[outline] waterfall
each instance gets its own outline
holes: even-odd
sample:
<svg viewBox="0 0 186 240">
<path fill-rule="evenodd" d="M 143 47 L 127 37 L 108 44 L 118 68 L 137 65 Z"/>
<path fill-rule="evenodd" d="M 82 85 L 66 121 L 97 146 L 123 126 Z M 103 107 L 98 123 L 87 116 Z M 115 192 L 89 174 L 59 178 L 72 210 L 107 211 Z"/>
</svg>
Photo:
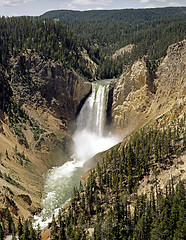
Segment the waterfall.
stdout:
<svg viewBox="0 0 186 240">
<path fill-rule="evenodd" d="M 109 91 L 109 85 L 110 81 L 106 80 L 105 81 L 101 80 L 96 82 L 92 84 L 92 93 L 86 101 L 82 108 L 80 113 L 77 119 L 77 129 L 74 135 L 73 134 L 73 139 L 75 143 L 75 147 L 74 151 L 75 153 L 74 157 L 77 159 L 81 159 L 81 162 L 87 161 L 89 159 L 99 152 L 105 151 L 111 147 L 119 142 L 118 137 L 105 132 L 105 127 L 107 107 Z"/>
<path fill-rule="evenodd" d="M 67 162 L 60 167 L 56 167 L 48 171 L 45 177 L 44 191 L 43 198 L 43 209 L 39 216 L 35 216 L 35 220 L 34 224 L 36 228 L 39 223 L 41 228 L 44 228 L 52 219 L 53 214 L 57 215 L 60 209 L 71 199 L 74 187 L 79 187 L 81 176 L 91 167 L 87 167 L 88 163 L 94 155 L 98 153 L 108 149 L 119 142 L 121 139 L 113 135 L 107 134 L 105 133 L 104 129 L 106 118 L 107 104 L 108 100 L 109 86 L 109 81 L 100 81 L 92 84 L 92 92 L 86 101 L 81 110 L 77 119 L 76 123 L 77 127 L 76 131 L 73 136 L 74 144 L 74 153 L 71 158 L 73 160 Z M 91 166 L 96 166 L 93 162 Z"/>
<path fill-rule="evenodd" d="M 103 136 L 104 129 L 106 118 L 106 114 L 108 98 L 109 87 L 109 83 L 102 85 L 97 82 L 92 84 L 92 93 L 85 103 L 77 119 L 77 131 L 80 131 L 85 130 L 90 132 L 95 133 L 100 136 Z"/>
</svg>

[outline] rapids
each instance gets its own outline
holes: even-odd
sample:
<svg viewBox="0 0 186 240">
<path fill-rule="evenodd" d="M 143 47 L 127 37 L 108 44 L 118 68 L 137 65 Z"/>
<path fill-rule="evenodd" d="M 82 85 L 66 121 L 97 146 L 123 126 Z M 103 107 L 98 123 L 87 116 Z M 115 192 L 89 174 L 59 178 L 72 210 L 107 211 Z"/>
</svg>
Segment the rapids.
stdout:
<svg viewBox="0 0 186 240">
<path fill-rule="evenodd" d="M 108 149 L 118 143 L 122 139 L 117 136 L 115 136 L 105 132 L 106 113 L 108 100 L 109 86 L 109 81 L 97 81 L 92 84 L 92 92 L 86 101 L 82 108 L 76 121 L 77 128 L 73 136 L 74 144 L 74 154 L 71 156 L 72 160 L 67 162 L 60 167 L 54 167 L 48 171 L 45 177 L 44 192 L 42 201 L 43 209 L 39 215 L 34 217 L 34 224 L 35 228 L 39 224 L 42 229 L 52 220 L 53 213 L 56 216 L 61 208 L 70 200 L 73 194 L 74 187 L 79 187 L 80 180 L 82 175 L 88 170 L 86 164 L 94 155 L 98 153 Z"/>
</svg>

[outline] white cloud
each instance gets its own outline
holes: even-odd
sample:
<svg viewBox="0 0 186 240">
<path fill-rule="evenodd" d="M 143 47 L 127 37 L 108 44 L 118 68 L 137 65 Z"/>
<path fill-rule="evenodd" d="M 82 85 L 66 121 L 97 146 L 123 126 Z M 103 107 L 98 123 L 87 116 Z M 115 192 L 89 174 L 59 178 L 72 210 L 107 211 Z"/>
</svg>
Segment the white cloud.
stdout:
<svg viewBox="0 0 186 240">
<path fill-rule="evenodd" d="M 99 0 L 101 1 L 95 0 L 96 1 L 92 0 L 72 0 L 72 4 L 81 5 L 85 5 L 83 6 L 88 5 L 107 5 L 113 2 L 113 0 Z"/>
<path fill-rule="evenodd" d="M 151 0 L 140 0 L 140 3 L 147 3 Z"/>
<path fill-rule="evenodd" d="M 15 6 L 20 5 L 24 3 L 27 3 L 35 0 L 0 0 L 0 6 Z"/>
<path fill-rule="evenodd" d="M 168 0 L 140 0 L 140 3 L 164 3 L 168 2 Z"/>
<path fill-rule="evenodd" d="M 149 5 L 145 7 L 154 7 L 169 6 L 180 6 L 184 4 L 180 3 L 183 1 L 179 0 L 175 1 L 177 0 L 140 0 L 140 3 L 144 4 L 146 3 Z"/>
<path fill-rule="evenodd" d="M 113 6 L 111 5 L 114 4 L 119 0 L 59 0 L 59 5 L 58 5 L 60 9 L 64 9 L 79 10 L 93 10 L 91 9 L 100 10 L 105 9 L 105 7 Z"/>
<path fill-rule="evenodd" d="M 182 6 L 182 4 L 178 2 L 170 2 L 169 5 L 170 6 L 174 7 L 175 5 L 175 7 L 178 6 Z"/>
</svg>

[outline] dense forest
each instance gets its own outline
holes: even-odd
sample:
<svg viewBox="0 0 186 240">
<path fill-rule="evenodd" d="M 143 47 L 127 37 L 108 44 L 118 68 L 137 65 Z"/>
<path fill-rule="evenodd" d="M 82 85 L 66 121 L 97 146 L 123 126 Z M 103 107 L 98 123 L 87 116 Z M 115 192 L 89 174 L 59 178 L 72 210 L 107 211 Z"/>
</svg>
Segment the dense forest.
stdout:
<svg viewBox="0 0 186 240">
<path fill-rule="evenodd" d="M 184 182 L 179 182 L 176 186 L 172 177 L 165 189 L 160 188 L 156 176 L 156 172 L 172 165 L 175 158 L 180 156 L 185 151 L 186 143 L 185 125 L 186 115 L 184 117 L 173 122 L 167 126 L 159 126 L 158 122 L 151 126 L 142 128 L 141 130 L 133 134 L 130 140 L 123 146 L 119 145 L 113 147 L 110 151 L 106 153 L 104 158 L 91 173 L 85 185 L 80 184 L 79 189 L 74 188 L 74 196 L 68 206 L 59 213 L 58 219 L 53 218 L 53 222 L 48 225 L 51 232 L 51 239 L 59 240 L 74 239 L 124 239 L 134 239 L 138 240 L 147 239 L 175 240 L 180 239 L 185 239 L 186 235 L 186 212 L 185 189 Z M 10 213 L 7 211 L 5 215 L 1 220 L 0 229 L 0 239 L 3 239 L 4 233 L 18 233 L 19 238 L 25 240 L 40 239 L 40 230 L 34 230 L 30 222 L 26 221 L 24 224 L 19 220 L 17 231 L 12 223 Z M 153 170 L 154 172 L 154 189 L 152 186 L 150 195 L 137 195 L 137 191 L 140 181 Z M 86 230 L 94 228 L 94 232 L 91 238 Z"/>
<path fill-rule="evenodd" d="M 174 121 L 166 127 L 157 122 L 153 125 L 145 127 L 133 134 L 129 140 L 114 147 L 106 153 L 104 159 L 91 172 L 86 184 L 80 184 L 80 189 L 74 189 L 74 196 L 68 206 L 60 211 L 58 218 L 53 220 L 48 227 L 51 232 L 51 239 L 59 240 L 76 239 L 92 239 L 96 240 L 107 239 L 149 239 L 174 240 L 186 238 L 186 217 L 185 182 L 180 181 L 177 186 L 172 178 L 164 190 L 159 187 L 155 174 L 173 165 L 174 160 L 185 152 L 186 141 L 185 124 L 186 116 Z M 28 123 L 34 135 L 34 139 L 38 140 L 44 129 L 22 109 L 20 104 L 11 100 L 12 94 L 10 84 L 10 61 L 25 52 L 38 53 L 42 59 L 63 63 L 64 67 L 75 71 L 87 80 L 93 80 L 92 72 L 82 63 L 82 52 L 85 50 L 93 61 L 97 64 L 96 79 L 119 77 L 136 59 L 146 56 L 149 70 L 155 71 L 170 44 L 186 39 L 186 8 L 165 8 L 163 9 L 96 11 L 79 12 L 73 11 L 51 11 L 40 17 L 24 17 L 0 18 L 0 87 L 6 94 L 5 98 L 0 102 L 0 106 L 7 114 L 10 127 L 14 134 L 18 136 L 19 142 L 27 147 L 27 142 L 22 131 L 24 124 Z M 40 229 L 34 230 L 31 222 L 19 220 L 18 226 L 14 225 L 10 211 L 6 208 L 0 216 L 0 240 L 3 240 L 5 235 L 12 234 L 14 240 L 16 233 L 21 240 L 34 240 L 41 239 Z M 149 175 L 152 170 L 154 174 L 154 187 L 149 195 L 137 195 L 138 184 L 144 177 Z M 15 147 L 16 158 L 20 160 L 20 167 L 30 163 L 24 152 L 17 152 Z M 130 44 L 133 46 L 131 50 L 115 58 L 112 57 L 115 51 Z M 0 179 L 4 179 L 14 185 L 19 184 L 8 175 L 3 175 L 0 170 Z M 29 83 L 29 78 L 23 62 L 21 73 Z M 93 228 L 93 235 L 89 234 Z"/>
<path fill-rule="evenodd" d="M 155 187 L 151 189 L 150 196 L 144 195 L 138 196 L 136 193 L 140 180 L 145 176 L 149 174 L 150 170 L 157 171 L 171 165 L 175 157 L 181 155 L 184 151 L 186 146 L 185 123 L 185 117 L 171 123 L 168 127 L 163 127 L 159 128 L 157 123 L 152 127 L 147 127 L 136 133 L 131 137 L 130 141 L 123 146 L 114 147 L 105 157 L 102 163 L 98 164 L 96 169 L 92 170 L 86 184 L 78 190 L 74 188 L 74 196 L 67 211 L 60 212 L 57 222 L 54 218 L 50 225 L 52 234 L 52 239 L 90 239 L 85 230 L 86 229 L 94 228 L 94 233 L 92 239 L 98 240 L 99 239 L 162 239 L 184 239 L 186 236 L 185 226 L 186 222 L 185 187 L 182 181 L 175 187 L 173 179 L 170 179 L 169 185 L 164 189 L 160 188 L 156 178 L 156 174 L 154 175 Z"/>
<path fill-rule="evenodd" d="M 73 69 L 83 76 L 89 79 L 93 78 L 91 71 L 83 65 L 81 59 L 83 50 L 86 49 L 90 57 L 98 66 L 96 74 L 96 78 L 109 78 L 118 77 L 129 66 L 136 60 L 146 55 L 151 62 L 151 67 L 153 71 L 161 59 L 166 53 L 168 46 L 173 43 L 183 40 L 186 36 L 186 24 L 185 7 L 181 8 L 171 8 L 157 9 L 135 10 L 94 11 L 81 12 L 71 11 L 51 11 L 38 18 L 28 17 L 14 17 L 10 18 L 0 17 L 0 62 L 6 69 L 12 56 L 15 57 L 20 53 L 29 49 L 40 54 L 44 58 L 62 62 L 67 67 Z M 119 56 L 114 60 L 111 55 L 117 50 L 130 44 L 133 46 L 131 51 Z"/>
<path fill-rule="evenodd" d="M 80 52 L 83 48 L 82 42 L 78 39 L 66 25 L 58 23 L 56 23 L 52 20 L 42 20 L 37 18 L 25 17 L 17 17 L 8 18 L 2 17 L 0 20 L 0 64 L 2 64 L 5 69 L 9 70 L 9 62 L 11 57 L 15 57 L 26 50 L 30 50 L 33 52 L 39 53 L 42 58 L 48 59 L 52 59 L 55 61 L 59 61 L 64 64 L 64 67 L 70 68 L 76 70 L 80 74 L 81 74 L 85 77 L 91 78 L 91 76 L 87 69 L 83 66 L 81 64 L 79 60 L 81 55 Z M 25 70 L 23 65 L 22 70 L 22 74 L 25 74 Z"/>
<path fill-rule="evenodd" d="M 151 67 L 155 68 L 158 62 L 166 53 L 168 46 L 185 38 L 186 36 L 186 22 L 185 7 L 181 8 L 146 9 L 140 9 L 136 10 L 132 9 L 125 10 L 95 11 L 88 11 L 82 12 L 61 10 L 48 12 L 41 16 L 43 18 L 50 18 L 66 24 L 77 34 L 78 38 L 83 40 L 90 56 L 99 66 L 97 73 L 97 76 L 101 78 L 112 78 L 113 76 L 118 77 L 129 66 L 137 59 L 145 55 L 152 61 Z M 111 56 L 116 50 L 133 43 L 133 48 L 131 52 L 127 52 L 122 56 L 118 56 L 118 59 L 112 59 Z"/>
</svg>

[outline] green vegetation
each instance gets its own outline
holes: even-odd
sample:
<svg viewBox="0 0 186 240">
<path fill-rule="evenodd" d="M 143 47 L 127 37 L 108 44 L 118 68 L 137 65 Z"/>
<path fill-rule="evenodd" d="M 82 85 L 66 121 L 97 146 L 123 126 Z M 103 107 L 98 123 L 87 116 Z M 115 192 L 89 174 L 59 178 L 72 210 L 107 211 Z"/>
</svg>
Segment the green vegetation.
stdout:
<svg viewBox="0 0 186 240">
<path fill-rule="evenodd" d="M 23 186 L 13 179 L 11 177 L 8 173 L 8 176 L 5 172 L 3 177 L 5 180 L 6 181 L 13 185 L 22 190 L 26 190 Z"/>
<path fill-rule="evenodd" d="M 91 22 L 93 23 L 98 21 L 103 23 L 109 20 L 112 21 L 124 22 L 127 24 L 134 24 L 134 23 L 138 24 L 149 21 L 160 19 L 171 19 L 169 18 L 176 19 L 181 18 L 185 16 L 185 7 L 169 7 L 171 8 L 141 9 L 134 9 L 112 10 L 96 10 L 86 11 L 80 12 L 82 11 L 64 10 L 55 10 L 44 13 L 41 17 L 44 18 L 49 18 L 54 19 L 54 18 L 58 19 L 62 22 L 69 23 L 77 21 L 84 22 Z"/>
<path fill-rule="evenodd" d="M 10 212 L 8 208 L 7 208 L 3 210 L 2 211 L 0 215 L 0 240 L 3 240 L 5 235 L 9 234 L 13 234 L 11 235 L 15 236 L 15 226 Z"/>
<path fill-rule="evenodd" d="M 4 187 L 6 186 L 3 187 L 12 195 L 14 195 L 13 191 L 8 187 Z"/>
<path fill-rule="evenodd" d="M 30 120 L 29 118 L 29 123 L 31 128 L 31 132 L 32 131 L 34 135 L 34 139 L 35 141 L 39 140 L 41 134 L 42 134 L 47 131 L 45 130 L 44 129 L 40 127 L 40 125 L 37 121 L 32 118 Z"/>
<path fill-rule="evenodd" d="M 177 42 L 186 38 L 186 29 L 185 8 L 165 8 L 163 9 L 129 10 L 99 11 L 89 11 L 85 12 L 67 11 L 53 11 L 45 14 L 39 18 L 24 17 L 0 18 L 0 63 L 1 67 L 0 88 L 6 93 L 1 104 L 8 115 L 12 131 L 18 138 L 20 143 L 28 147 L 27 140 L 24 133 L 25 123 L 29 120 L 35 141 L 39 141 L 41 135 L 44 131 L 41 127 L 28 116 L 22 108 L 22 102 L 17 102 L 12 97 L 12 92 L 9 84 L 12 72 L 10 67 L 11 63 L 10 59 L 19 55 L 19 61 L 17 69 L 15 69 L 15 78 L 24 85 L 34 85 L 30 75 L 29 68 L 25 63 L 25 57 L 20 55 L 26 52 L 37 53 L 46 60 L 51 59 L 63 63 L 64 67 L 75 71 L 86 78 L 91 79 L 93 78 L 91 71 L 86 66 L 82 64 L 82 52 L 85 48 L 89 55 L 98 65 L 96 77 L 101 79 L 106 78 L 118 77 L 129 66 L 137 59 L 146 55 L 148 67 L 153 74 L 162 58 L 166 53 L 167 47 L 171 44 Z M 126 53 L 116 59 L 112 59 L 111 56 L 116 50 L 129 44 L 133 44 L 134 47 L 131 53 Z"/>
<path fill-rule="evenodd" d="M 169 45 L 182 40 L 186 37 L 186 19 L 185 8 L 172 8 L 150 9 L 133 9 L 102 11 L 84 11 L 86 12 L 60 10 L 58 11 L 50 11 L 41 16 L 43 18 L 59 19 L 63 23 L 67 24 L 71 28 L 72 28 L 77 35 L 79 39 L 83 39 L 84 42 L 89 55 L 99 66 L 97 74 L 100 78 L 112 78 L 113 76 L 118 77 L 129 66 L 136 60 L 146 54 L 151 61 L 154 68 L 157 60 L 164 56 Z M 127 53 L 115 60 L 111 59 L 110 57 L 116 50 L 133 43 L 135 47 L 134 47 L 131 53 Z"/>
<path fill-rule="evenodd" d="M 22 144 L 26 146 L 26 148 L 30 148 L 29 147 L 26 137 L 24 133 L 24 130 L 27 130 L 27 128 L 26 124 L 30 126 L 31 131 L 33 132 L 35 142 L 36 141 L 38 141 L 41 135 L 46 132 L 40 124 L 34 119 L 28 115 L 22 107 L 21 103 L 17 103 L 17 105 L 15 101 L 13 98 L 8 98 L 4 105 L 4 110 L 7 114 L 9 118 L 9 120 L 10 128 L 15 136 L 17 136 L 18 139 L 20 144 Z"/>
<path fill-rule="evenodd" d="M 31 222 L 27 220 L 26 220 L 23 225 L 21 221 L 19 218 L 18 229 L 18 236 L 20 240 L 39 240 L 40 238 L 40 231 L 37 231 L 33 229 Z"/>
<path fill-rule="evenodd" d="M 98 64 L 97 77 L 106 78 L 118 77 L 129 66 L 136 60 L 141 57 L 147 55 L 149 60 L 152 61 L 152 66 L 156 67 L 156 61 L 165 55 L 168 46 L 173 43 L 183 40 L 186 36 L 186 22 L 185 7 L 180 8 L 175 8 L 127 10 L 99 11 L 89 11 L 85 12 L 71 11 L 52 11 L 45 14 L 38 18 L 23 17 L 11 18 L 0 17 L 0 62 L 6 69 L 9 68 L 9 61 L 12 56 L 15 57 L 26 50 L 30 49 L 30 51 L 39 53 L 42 58 L 49 59 L 63 63 L 65 67 L 73 69 L 85 77 L 89 79 L 93 77 L 88 68 L 82 64 L 81 55 L 82 50 L 86 49 L 92 60 Z M 24 64 L 24 56 L 20 60 L 20 69 L 17 70 L 17 76 L 23 83 L 32 84 L 29 71 Z M 133 43 L 134 47 L 131 53 L 126 53 L 114 60 L 110 57 L 116 50 L 128 45 Z"/>
<path fill-rule="evenodd" d="M 17 152 L 16 155 L 16 157 L 18 161 L 22 166 L 27 167 L 30 163 L 31 165 L 31 162 L 28 157 L 25 156 L 24 152 L 20 153 L 21 152 Z"/>
<path fill-rule="evenodd" d="M 39 228 L 37 231 L 33 229 L 31 222 L 27 220 L 26 220 L 23 225 L 22 222 L 20 218 L 18 223 L 17 230 L 16 228 L 13 221 L 12 217 L 7 207 L 0 215 L 0 240 L 4 240 L 4 238 L 6 235 L 11 234 L 12 235 L 12 239 L 15 239 L 16 234 L 17 234 L 20 240 L 39 240 L 40 238 L 40 233 Z"/>
<path fill-rule="evenodd" d="M 68 27 L 63 24 L 56 22 L 58 21 L 46 20 L 44 21 L 38 18 L 22 17 L 12 18 L 8 18 L 2 17 L 0 20 L 0 62 L 5 68 L 9 70 L 9 63 L 11 56 L 15 57 L 26 50 L 39 53 L 41 58 L 48 59 L 52 59 L 55 61 L 60 61 L 67 68 L 73 68 L 83 75 L 84 68 L 79 61 L 80 57 L 80 52 L 83 48 L 83 44 L 80 39 L 77 38 Z M 21 57 L 19 64 L 20 69 L 17 69 L 16 77 L 19 77 L 22 82 L 26 84 L 31 84 L 31 80 L 29 72 L 24 63 L 24 57 Z"/>
<path fill-rule="evenodd" d="M 14 99 L 10 98 L 6 100 L 6 101 L 3 108 L 4 110 L 7 114 L 9 118 L 10 129 L 12 130 L 13 134 L 17 136 L 18 139 L 20 144 L 24 144 L 27 148 L 29 147 L 27 141 L 27 140 L 23 132 L 24 126 L 29 119 L 28 113 L 27 115 L 25 111 L 21 106 L 21 102 L 17 104 Z"/>
<path fill-rule="evenodd" d="M 158 198 L 154 199 L 154 194 L 152 191 L 150 200 L 144 195 L 137 197 L 137 200 L 135 206 L 134 214 L 132 216 L 131 214 L 128 201 L 121 201 L 119 196 L 116 198 L 112 208 L 106 216 L 106 220 L 103 220 L 101 216 L 98 219 L 96 225 L 93 239 L 134 239 L 138 240 L 143 239 L 160 239 L 164 240 L 171 239 L 184 239 L 186 235 L 185 228 L 184 228 L 186 223 L 185 220 L 186 213 L 185 198 L 185 190 L 183 182 L 180 182 L 175 190 L 171 185 L 168 193 L 167 191 L 165 196 L 160 190 L 156 192 Z"/>
<path fill-rule="evenodd" d="M 101 79 L 119 77 L 134 61 L 145 56 L 147 65 L 152 75 L 165 55 L 168 46 L 186 38 L 186 8 L 166 8 L 161 9 L 98 11 L 77 12 L 73 11 L 54 11 L 47 13 L 39 18 L 24 17 L 0 18 L 0 89 L 3 97 L 0 107 L 7 113 L 11 130 L 17 136 L 19 143 L 29 147 L 24 132 L 29 127 L 33 134 L 37 150 L 41 149 L 42 142 L 53 140 L 55 147 L 59 147 L 65 152 L 65 147 L 69 144 L 68 139 L 56 137 L 53 133 L 43 134 L 46 132 L 40 124 L 28 115 L 22 107 L 22 102 L 16 102 L 10 87 L 11 75 L 11 59 L 19 56 L 19 62 L 15 74 L 17 79 L 24 86 L 28 85 L 34 87 L 29 69 L 26 65 L 23 53 L 29 52 L 39 54 L 42 59 L 63 63 L 64 69 L 75 71 L 89 80 L 93 78 L 91 71 L 82 62 L 82 50 L 87 50 L 89 56 L 98 66 L 96 77 Z M 186 238 L 185 228 L 186 222 L 185 188 L 182 181 L 175 187 L 173 178 L 165 189 L 159 189 L 156 177 L 158 172 L 171 166 L 175 158 L 180 156 L 185 150 L 186 144 L 185 117 L 172 122 L 167 126 L 160 126 L 159 121 L 153 126 L 148 126 L 135 133 L 125 145 L 118 145 L 107 152 L 102 162 L 98 164 L 96 168 L 92 170 L 85 186 L 81 185 L 79 190 L 74 189 L 74 197 L 65 211 L 60 212 L 57 221 L 55 217 L 49 226 L 51 231 L 51 238 L 56 240 L 79 239 L 89 239 L 88 229 L 93 227 L 94 231 L 92 238 L 96 240 L 107 239 L 129 239 L 148 239 L 152 240 L 159 239 L 174 240 Z M 16 230 L 10 213 L 8 209 L 0 214 L 0 240 L 7 234 L 15 235 L 17 231 L 20 240 L 40 239 L 39 232 L 34 230 L 31 223 L 27 221 L 23 224 L 19 218 L 18 230 Z M 136 192 L 140 181 L 152 171 L 154 171 L 154 188 L 152 188 L 150 196 L 145 195 L 137 196 Z M 113 60 L 112 55 L 116 50 L 133 43 L 133 50 Z M 15 145 L 16 160 L 25 168 L 30 162 L 23 152 L 18 152 Z M 0 171 L 0 178 L 21 189 L 26 190 L 9 175 Z M 7 191 L 13 195 L 10 188 L 6 187 Z M 8 151 L 4 154 L 9 159 Z"/>
<path fill-rule="evenodd" d="M 41 150 L 41 145 L 43 141 L 44 144 L 45 140 L 44 137 L 41 137 L 37 142 L 35 146 L 35 147 L 37 150 Z"/>
<path fill-rule="evenodd" d="M 175 189 L 173 178 L 164 190 L 159 189 L 155 173 L 154 178 L 155 184 L 150 196 L 143 195 L 139 197 L 135 194 L 140 180 L 144 177 L 149 174 L 150 170 L 156 172 L 172 165 L 174 158 L 185 151 L 184 139 L 185 127 L 185 116 L 184 118 L 174 121 L 167 127 L 159 126 L 158 121 L 154 127 L 143 128 L 141 131 L 134 134 L 126 145 L 122 147 L 118 145 L 107 153 L 102 163 L 98 164 L 96 169 L 92 170 L 85 186 L 74 190 L 75 195 L 67 209 L 60 213 L 57 221 L 53 218 L 52 222 L 49 226 L 51 229 L 52 239 L 89 239 L 86 229 L 90 228 L 94 228 L 94 234 L 92 239 L 139 239 L 184 239 L 186 233 L 184 229 L 186 209 L 185 200 L 185 190 L 184 185 L 181 181 Z M 134 207 L 134 213 L 131 212 Z"/>
<path fill-rule="evenodd" d="M 20 144 L 24 144 L 28 149 L 28 144 L 25 136 L 23 132 L 22 131 L 22 127 L 21 127 L 18 125 L 14 124 L 12 127 L 12 131 L 18 138 Z"/>
</svg>

